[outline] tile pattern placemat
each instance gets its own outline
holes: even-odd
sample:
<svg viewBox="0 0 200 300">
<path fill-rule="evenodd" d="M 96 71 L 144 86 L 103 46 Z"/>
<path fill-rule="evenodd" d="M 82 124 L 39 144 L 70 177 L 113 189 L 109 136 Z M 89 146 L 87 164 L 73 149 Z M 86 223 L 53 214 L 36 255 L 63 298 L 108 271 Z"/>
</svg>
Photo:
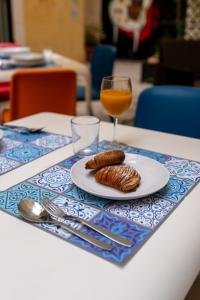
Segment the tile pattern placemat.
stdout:
<svg viewBox="0 0 200 300">
<path fill-rule="evenodd" d="M 71 142 L 71 137 L 51 133 L 42 131 L 38 133 L 18 133 L 11 130 L 6 129 L 4 132 L 4 137 L 0 141 L 0 176 L 14 169 L 34 160 L 59 148 L 63 147 Z"/>
<path fill-rule="evenodd" d="M 140 199 L 129 201 L 117 201 L 102 199 L 87 193 L 75 186 L 72 182 L 70 176 L 70 168 L 79 158 L 76 156 L 71 157 L 27 180 L 0 193 L 0 208 L 5 211 L 17 217 L 20 217 L 17 206 L 17 204 L 21 199 L 29 198 L 39 202 L 44 198 L 50 198 L 64 210 L 69 213 L 91 221 L 117 234 L 124 236 L 133 241 L 133 245 L 131 248 L 125 247 L 111 241 L 90 229 L 70 220 L 65 222 L 73 227 L 107 242 L 112 243 L 113 247 L 112 251 L 102 250 L 74 236 L 63 230 L 59 226 L 44 224 L 35 225 L 69 242 L 116 264 L 122 264 L 126 263 L 155 231 L 158 227 L 180 203 L 184 198 L 200 180 L 200 163 L 186 159 L 174 157 L 156 152 L 131 147 L 127 147 L 125 152 L 143 155 L 155 159 L 164 165 L 170 173 L 170 179 L 166 187 L 154 194 Z M 105 141 L 100 143 L 99 152 L 102 151 L 102 147 L 106 145 Z"/>
</svg>

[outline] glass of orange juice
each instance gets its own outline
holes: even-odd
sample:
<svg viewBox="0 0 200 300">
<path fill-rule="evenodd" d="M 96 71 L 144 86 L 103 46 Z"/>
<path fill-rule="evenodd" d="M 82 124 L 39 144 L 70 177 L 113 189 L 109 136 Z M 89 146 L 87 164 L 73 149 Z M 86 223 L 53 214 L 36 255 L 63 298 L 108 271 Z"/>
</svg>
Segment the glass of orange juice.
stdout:
<svg viewBox="0 0 200 300">
<path fill-rule="evenodd" d="M 131 81 L 130 77 L 124 76 L 109 76 L 103 78 L 101 86 L 100 99 L 101 102 L 106 112 L 112 117 L 113 117 L 114 123 L 113 140 L 111 144 L 115 149 L 123 149 L 124 145 L 117 142 L 116 137 L 116 128 L 118 121 L 118 117 L 122 114 L 127 111 L 131 104 L 132 100 L 132 88 Z"/>
</svg>

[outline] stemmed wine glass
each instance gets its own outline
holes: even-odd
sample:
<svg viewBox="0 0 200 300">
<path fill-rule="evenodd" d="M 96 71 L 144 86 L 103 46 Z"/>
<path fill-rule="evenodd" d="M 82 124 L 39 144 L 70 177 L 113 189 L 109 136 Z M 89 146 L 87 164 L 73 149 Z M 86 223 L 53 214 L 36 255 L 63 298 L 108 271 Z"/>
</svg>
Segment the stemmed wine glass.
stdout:
<svg viewBox="0 0 200 300">
<path fill-rule="evenodd" d="M 117 142 L 116 137 L 116 129 L 118 121 L 118 117 L 123 113 L 127 111 L 131 104 L 132 100 L 132 88 L 131 81 L 130 77 L 124 76 L 109 76 L 102 79 L 100 96 L 100 100 L 106 112 L 112 117 L 114 121 L 113 140 L 110 144 L 111 147 L 115 149 L 124 149 L 126 146 L 123 144 Z"/>
</svg>

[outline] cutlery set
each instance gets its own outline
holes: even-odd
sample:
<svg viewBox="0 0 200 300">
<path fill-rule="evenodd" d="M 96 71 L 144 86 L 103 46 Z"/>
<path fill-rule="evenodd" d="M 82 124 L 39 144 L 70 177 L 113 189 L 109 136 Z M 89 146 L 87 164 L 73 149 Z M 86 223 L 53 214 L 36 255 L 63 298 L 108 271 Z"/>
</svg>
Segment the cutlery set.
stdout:
<svg viewBox="0 0 200 300">
<path fill-rule="evenodd" d="M 63 229 L 98 247 L 105 250 L 112 251 L 112 244 L 105 242 L 93 237 L 92 236 L 81 231 L 73 228 L 62 221 L 67 220 L 71 220 L 82 224 L 88 227 L 104 236 L 117 243 L 130 248 L 134 244 L 130 240 L 115 234 L 98 225 L 92 223 L 88 221 L 77 216 L 72 216 L 65 212 L 49 199 L 44 199 L 41 201 L 41 205 L 37 202 L 30 199 L 25 199 L 19 202 L 18 207 L 22 217 L 26 220 L 30 222 L 42 223 L 46 223 L 58 225 Z"/>
<path fill-rule="evenodd" d="M 33 133 L 37 133 L 43 130 L 44 128 L 45 127 L 33 128 L 23 126 L 11 125 L 0 124 L 0 129 L 4 130 L 8 130 L 23 134 Z"/>
</svg>

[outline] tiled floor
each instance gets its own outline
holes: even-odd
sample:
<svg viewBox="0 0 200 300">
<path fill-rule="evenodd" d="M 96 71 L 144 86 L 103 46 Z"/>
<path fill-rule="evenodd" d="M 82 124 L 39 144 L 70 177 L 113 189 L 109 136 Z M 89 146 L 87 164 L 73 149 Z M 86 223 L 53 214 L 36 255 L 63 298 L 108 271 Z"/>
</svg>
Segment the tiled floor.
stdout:
<svg viewBox="0 0 200 300">
<path fill-rule="evenodd" d="M 199 274 L 190 290 L 187 295 L 185 299 L 186 300 L 199 300 L 200 298 L 200 272 Z"/>
</svg>

